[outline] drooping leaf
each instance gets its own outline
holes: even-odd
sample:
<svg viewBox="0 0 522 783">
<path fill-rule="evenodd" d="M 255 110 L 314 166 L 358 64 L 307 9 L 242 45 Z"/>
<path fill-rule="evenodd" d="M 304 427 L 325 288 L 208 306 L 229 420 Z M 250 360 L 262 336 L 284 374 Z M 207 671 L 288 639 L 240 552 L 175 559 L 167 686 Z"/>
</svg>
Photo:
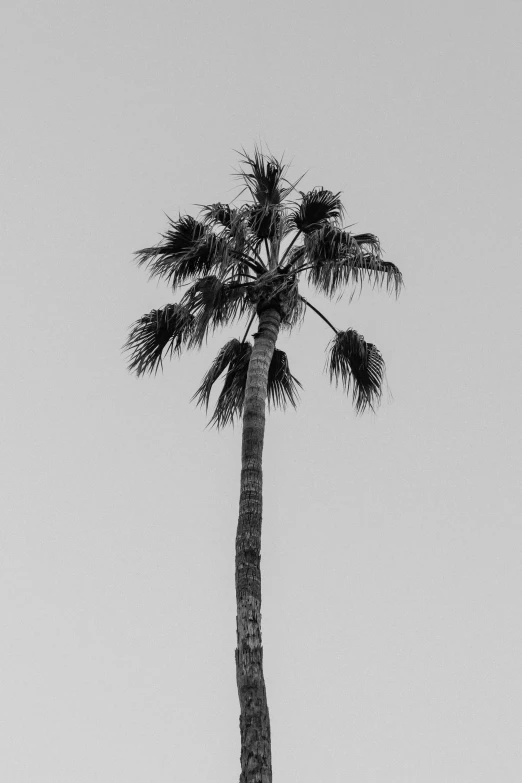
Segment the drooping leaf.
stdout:
<svg viewBox="0 0 522 783">
<path fill-rule="evenodd" d="M 290 215 L 290 219 L 291 223 L 295 229 L 305 234 L 309 234 L 328 224 L 334 224 L 340 222 L 344 211 L 340 198 L 340 193 L 335 194 L 328 190 L 321 188 L 316 188 L 306 193 L 301 192 L 301 201 L 297 209 L 293 210 Z"/>
<path fill-rule="evenodd" d="M 376 257 L 380 257 L 381 253 L 380 241 L 379 241 L 378 237 L 370 233 L 362 233 L 364 234 L 351 235 L 353 240 L 355 241 L 363 253 L 370 253 Z"/>
<path fill-rule="evenodd" d="M 327 224 L 322 226 L 305 237 L 304 246 L 307 256 L 307 263 L 314 261 L 325 263 L 339 260 L 349 253 L 356 254 L 358 251 L 358 246 L 354 242 L 351 234 L 335 226 Z"/>
<path fill-rule="evenodd" d="M 205 405 L 207 411 L 212 387 L 225 372 L 224 384 L 218 397 L 213 415 L 209 423 L 214 424 L 219 428 L 234 422 L 235 418 L 241 415 L 243 407 L 248 368 L 252 347 L 251 342 L 241 342 L 236 339 L 232 339 L 221 349 L 192 399 L 196 399 L 198 405 Z"/>
<path fill-rule="evenodd" d="M 357 412 L 362 412 L 368 407 L 373 410 L 375 405 L 380 401 L 384 379 L 385 367 L 384 360 L 375 345 L 366 342 L 353 328 L 338 332 L 328 347 L 327 366 L 330 378 L 337 385 L 341 382 L 343 387 L 348 394 L 352 390 L 352 400 Z"/>
<path fill-rule="evenodd" d="M 140 376 L 145 373 L 157 373 L 158 368 L 162 366 L 162 359 L 164 355 L 179 354 L 183 345 L 189 340 L 194 323 L 194 318 L 186 308 L 179 304 L 169 304 L 159 310 L 153 310 L 139 319 L 132 325 L 128 340 L 124 346 L 124 350 L 130 352 L 129 370 Z"/>
<path fill-rule="evenodd" d="M 194 317 L 194 321 L 189 342 L 190 347 L 201 345 L 209 332 L 233 322 L 236 318 L 241 316 L 252 307 L 246 293 L 249 287 L 249 283 L 225 282 L 214 276 L 207 276 L 198 280 L 185 294 L 181 302 Z"/>
<path fill-rule="evenodd" d="M 308 282 L 330 297 L 342 291 L 349 283 L 362 283 L 365 279 L 377 286 L 386 285 L 387 290 L 394 289 L 397 296 L 402 285 L 402 276 L 396 265 L 382 261 L 378 239 L 370 234 L 354 236 L 347 232 L 330 225 L 327 225 L 305 237 L 305 258 L 302 263 L 308 267 Z"/>
<path fill-rule="evenodd" d="M 224 383 L 217 400 L 213 415 L 209 423 L 220 428 L 230 423 L 242 415 L 247 381 L 248 368 L 252 352 L 251 342 L 243 342 L 233 339 L 221 349 L 192 399 L 196 400 L 198 405 L 204 405 L 207 411 L 212 389 L 217 380 L 224 375 Z M 297 403 L 299 382 L 290 372 L 287 356 L 283 350 L 275 349 L 268 373 L 267 384 L 267 398 L 269 406 L 285 408 L 288 402 L 295 407 Z"/>
<path fill-rule="evenodd" d="M 294 290 L 296 294 L 289 301 L 290 306 L 285 314 L 281 324 L 281 328 L 290 331 L 297 326 L 301 326 L 304 320 L 306 309 L 306 305 L 303 299 L 300 295 L 297 286 Z"/>
<path fill-rule="evenodd" d="M 298 400 L 298 387 L 302 388 L 301 383 L 291 374 L 289 366 L 287 354 L 283 351 L 276 348 L 269 368 L 267 392 L 268 406 L 285 408 L 288 402 L 295 408 Z"/>
<path fill-rule="evenodd" d="M 204 405 L 206 410 L 208 410 L 210 396 L 213 386 L 224 372 L 232 376 L 242 364 L 246 361 L 246 369 L 248 369 L 248 362 L 250 358 L 252 347 L 251 342 L 241 342 L 234 338 L 225 344 L 214 360 L 210 368 L 204 377 L 200 386 L 193 396 L 192 400 L 196 400 L 198 405 Z M 231 367 L 233 372 L 228 372 Z M 245 373 L 245 383 L 246 381 L 246 371 Z"/>
<path fill-rule="evenodd" d="M 171 228 L 163 235 L 163 240 L 156 246 L 138 251 L 138 264 L 148 266 L 151 277 L 157 277 L 164 280 L 171 285 L 174 289 L 181 284 L 202 275 L 206 275 L 216 267 L 221 266 L 226 262 L 228 246 L 224 239 L 212 233 L 206 225 L 190 216 L 181 216 L 177 222 L 169 219 Z"/>
</svg>

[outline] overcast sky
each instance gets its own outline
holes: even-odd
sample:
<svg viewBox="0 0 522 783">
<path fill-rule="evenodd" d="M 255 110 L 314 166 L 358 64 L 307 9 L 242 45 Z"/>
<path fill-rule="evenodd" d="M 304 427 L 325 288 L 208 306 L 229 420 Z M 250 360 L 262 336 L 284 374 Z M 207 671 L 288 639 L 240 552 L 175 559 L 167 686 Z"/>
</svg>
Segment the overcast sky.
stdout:
<svg viewBox="0 0 522 783">
<path fill-rule="evenodd" d="M 237 195 L 237 149 L 263 143 L 288 161 L 305 189 L 318 185 L 343 193 L 348 223 L 379 235 L 388 260 L 400 265 L 407 285 L 399 300 L 372 289 L 336 303 L 310 296 L 339 328 L 354 327 L 380 348 L 387 363 L 390 389 L 377 415 L 356 417 L 349 401 L 323 374 L 329 328 L 311 312 L 300 331 L 280 341 L 303 388 L 299 409 L 269 416 L 265 444 L 265 508 L 262 550 L 265 671 L 272 726 L 274 780 L 304 783 L 520 783 L 522 771 L 520 396 L 521 372 L 521 1 L 438 2 L 182 2 L 8 1 L 2 24 L 2 425 L 0 727 L 2 779 L 10 783 L 228 783 L 239 778 L 239 709 L 235 679 L 234 543 L 239 492 L 240 430 L 214 431 L 189 400 L 218 349 L 242 328 L 219 334 L 200 352 L 172 361 L 158 377 L 138 380 L 128 374 L 121 348 L 133 320 L 174 298 L 133 263 L 133 250 L 156 243 L 170 216 Z"/>
</svg>

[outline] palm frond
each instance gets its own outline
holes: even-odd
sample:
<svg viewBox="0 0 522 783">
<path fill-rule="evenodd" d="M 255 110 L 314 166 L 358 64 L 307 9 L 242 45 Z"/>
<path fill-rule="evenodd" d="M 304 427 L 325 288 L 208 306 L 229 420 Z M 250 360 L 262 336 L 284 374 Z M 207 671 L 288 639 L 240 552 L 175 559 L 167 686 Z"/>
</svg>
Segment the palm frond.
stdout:
<svg viewBox="0 0 522 783">
<path fill-rule="evenodd" d="M 284 177 L 287 167 L 283 162 L 272 155 L 264 154 L 257 146 L 251 156 L 243 150 L 243 158 L 241 162 L 247 165 L 248 170 L 241 169 L 239 173 L 255 202 L 260 206 L 267 207 L 281 204 L 295 186 L 289 184 Z"/>
<path fill-rule="evenodd" d="M 140 376 L 145 373 L 157 373 L 158 368 L 162 366 L 162 357 L 175 353 L 179 354 L 183 345 L 189 340 L 194 323 L 194 317 L 186 308 L 179 304 L 169 304 L 159 310 L 153 310 L 136 321 L 131 327 L 129 337 L 123 348 L 130 353 L 129 370 Z"/>
<path fill-rule="evenodd" d="M 235 210 L 232 209 L 229 204 L 217 203 L 206 206 L 202 206 L 202 215 L 205 224 L 212 226 L 220 226 L 229 229 L 231 228 L 233 217 Z"/>
<path fill-rule="evenodd" d="M 270 205 L 254 205 L 250 210 L 248 222 L 250 228 L 256 239 L 258 244 L 266 240 L 272 240 L 281 235 L 281 212 L 279 207 Z"/>
<path fill-rule="evenodd" d="M 290 192 L 294 189 L 294 185 L 288 182 L 284 177 L 287 167 L 283 162 L 272 155 L 265 154 L 257 146 L 251 156 L 243 150 L 243 156 L 242 163 L 248 167 L 240 170 L 239 174 L 249 191 L 254 203 L 245 208 L 249 216 L 248 220 L 256 252 L 262 242 L 274 242 L 282 239 L 286 232 L 286 222 L 284 218 L 284 202 Z"/>
<path fill-rule="evenodd" d="M 250 268 L 257 274 L 262 274 L 268 270 L 259 253 L 260 245 L 265 238 L 276 235 L 275 226 L 269 226 L 272 219 L 279 223 L 279 218 L 272 218 L 272 208 L 262 208 L 258 205 L 246 204 L 232 211 L 231 222 L 229 232 L 233 253 L 239 252 L 244 261 L 247 257 Z"/>
<path fill-rule="evenodd" d="M 233 423 L 235 418 L 241 415 L 243 407 L 248 367 L 252 349 L 251 343 L 232 339 L 221 349 L 192 399 L 197 401 L 197 405 L 204 405 L 208 411 L 210 396 L 214 384 L 225 372 L 225 380 L 217 401 L 213 415 L 209 423 L 217 425 L 219 429 L 229 423 Z"/>
<path fill-rule="evenodd" d="M 228 245 L 224 238 L 216 235 L 210 231 L 208 226 L 190 216 L 181 216 L 177 222 L 170 219 L 170 229 L 163 235 L 163 241 L 154 247 L 143 249 L 137 252 L 138 264 L 147 266 L 151 277 L 162 279 L 171 285 L 174 289 L 181 284 L 202 275 L 206 275 L 214 269 L 227 263 Z"/>
<path fill-rule="evenodd" d="M 396 296 L 398 296 L 404 284 L 402 274 L 397 266 L 391 262 L 387 262 L 382 259 L 382 253 L 379 239 L 374 235 L 370 233 L 366 233 L 351 236 L 362 252 L 363 263 L 367 262 L 373 271 L 375 281 L 381 286 L 385 284 L 388 291 L 393 290 Z"/>
<path fill-rule="evenodd" d="M 397 296 L 404 282 L 399 269 L 392 263 L 383 261 L 380 254 L 380 246 L 378 240 L 374 235 L 368 234 L 354 236 L 347 232 L 330 225 L 326 225 L 320 229 L 305 237 L 305 258 L 304 265 L 309 267 L 308 282 L 328 296 L 332 296 L 350 283 L 362 283 L 365 279 L 380 287 L 385 285 L 388 290 L 394 289 Z"/>
<path fill-rule="evenodd" d="M 222 233 L 219 235 L 227 240 L 226 266 L 227 270 L 235 266 L 240 273 L 249 269 L 260 275 L 267 270 L 256 252 L 261 240 L 253 232 L 253 223 L 260 222 L 261 216 L 254 217 L 252 205 L 244 205 L 235 209 L 227 204 L 217 203 L 207 206 L 202 206 L 201 213 L 205 225 Z"/>
<path fill-rule="evenodd" d="M 351 235 L 353 239 L 361 249 L 364 252 L 371 253 L 375 256 L 381 256 L 381 246 L 378 237 L 370 233 L 363 233 L 356 235 Z"/>
<path fill-rule="evenodd" d="M 224 282 L 215 276 L 207 276 L 198 280 L 183 296 L 181 303 L 192 315 L 194 319 L 189 340 L 189 347 L 200 346 L 210 331 L 230 323 L 252 309 L 252 305 L 246 293 L 250 287 L 249 283 L 235 282 Z"/>
<path fill-rule="evenodd" d="M 306 312 L 306 304 L 302 297 L 299 294 L 297 286 L 295 289 L 295 297 L 293 294 L 289 301 L 289 306 L 284 313 L 283 319 L 281 323 L 281 329 L 291 331 L 296 327 L 300 327 L 304 320 Z"/>
<path fill-rule="evenodd" d="M 288 361 L 287 354 L 283 351 L 276 348 L 269 368 L 267 392 L 268 406 L 285 408 L 288 402 L 295 408 L 298 400 L 298 387 L 302 388 L 301 383 L 291 374 Z"/>
<path fill-rule="evenodd" d="M 341 221 L 344 211 L 340 198 L 340 193 L 335 194 L 328 190 L 321 188 L 315 188 L 307 193 L 300 192 L 301 197 L 301 201 L 297 209 L 293 210 L 290 215 L 290 219 L 291 223 L 295 229 L 305 234 L 309 234 L 319 229 L 326 224 L 338 223 Z"/>
<path fill-rule="evenodd" d="M 221 349 L 192 399 L 208 410 L 212 388 L 219 378 L 224 375 L 224 383 L 219 395 L 209 424 L 222 428 L 242 415 L 246 388 L 248 368 L 252 352 L 252 343 L 232 339 Z M 295 408 L 298 400 L 298 387 L 302 388 L 300 383 L 290 372 L 287 356 L 285 352 L 275 349 L 268 373 L 267 397 L 269 407 L 280 407 L 284 409 L 289 402 Z"/>
<path fill-rule="evenodd" d="M 287 250 L 282 260 L 287 262 L 280 268 L 285 272 L 289 270 L 293 267 L 297 268 L 299 266 L 305 255 L 305 248 L 302 244 Z"/>
<path fill-rule="evenodd" d="M 223 396 L 223 391 L 226 385 L 228 390 L 225 392 L 226 404 L 220 411 L 216 408 L 213 418 L 221 420 L 225 416 L 225 423 L 241 412 L 245 391 L 243 381 L 243 373 L 239 371 L 244 368 L 244 381 L 246 385 L 246 375 L 252 349 L 252 344 L 248 342 L 240 342 L 235 338 L 224 345 L 212 363 L 210 368 L 203 379 L 199 388 L 195 393 L 192 399 L 197 401 L 197 405 L 204 405 L 206 410 L 208 410 L 212 388 L 221 375 L 225 374 L 225 384 L 219 397 Z"/>
<path fill-rule="evenodd" d="M 352 400 L 357 412 L 361 413 L 368 407 L 373 410 L 375 405 L 380 401 L 385 372 L 384 360 L 375 345 L 366 342 L 362 336 L 352 329 L 338 332 L 328 347 L 327 367 L 331 381 L 335 381 L 336 387 L 340 381 L 348 394 L 352 389 Z"/>
</svg>

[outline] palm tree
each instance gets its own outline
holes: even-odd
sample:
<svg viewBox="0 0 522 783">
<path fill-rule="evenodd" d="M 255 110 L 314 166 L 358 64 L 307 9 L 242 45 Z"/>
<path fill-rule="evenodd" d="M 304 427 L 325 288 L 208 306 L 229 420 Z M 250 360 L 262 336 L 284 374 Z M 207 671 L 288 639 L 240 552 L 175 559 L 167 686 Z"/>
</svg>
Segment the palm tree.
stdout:
<svg viewBox="0 0 522 783">
<path fill-rule="evenodd" d="M 352 234 L 342 226 L 343 209 L 339 195 L 320 187 L 301 193 L 286 177 L 287 167 L 278 159 L 257 149 L 252 156 L 244 152 L 238 174 L 249 201 L 240 205 L 216 203 L 203 207 L 197 219 L 187 215 L 172 221 L 158 245 L 138 251 L 138 263 L 147 267 L 151 276 L 165 281 L 175 290 L 189 286 L 178 302 L 148 313 L 134 323 L 125 347 L 130 353 L 129 369 L 139 375 L 157 372 L 165 355 L 179 354 L 183 348 L 199 347 L 215 329 L 245 318 L 247 323 L 242 339 L 230 339 L 219 352 L 192 398 L 208 409 L 211 391 L 219 378 L 224 379 L 210 422 L 220 428 L 242 417 L 242 462 L 235 564 L 237 615 L 236 675 L 240 706 L 241 762 L 240 783 L 270 783 L 272 777 L 270 725 L 262 663 L 260 558 L 262 513 L 262 459 L 265 425 L 265 404 L 276 406 L 296 405 L 300 384 L 291 373 L 286 353 L 275 347 L 281 329 L 291 330 L 311 309 L 335 332 L 326 352 L 329 377 L 351 394 L 357 413 L 374 407 L 381 397 L 385 367 L 380 351 L 351 328 L 339 331 L 298 290 L 303 279 L 313 288 L 329 297 L 340 295 L 349 284 L 357 286 L 366 281 L 399 293 L 403 276 L 395 265 L 383 260 L 379 240 L 372 234 Z M 256 316 L 258 329 L 247 339 Z"/>
</svg>

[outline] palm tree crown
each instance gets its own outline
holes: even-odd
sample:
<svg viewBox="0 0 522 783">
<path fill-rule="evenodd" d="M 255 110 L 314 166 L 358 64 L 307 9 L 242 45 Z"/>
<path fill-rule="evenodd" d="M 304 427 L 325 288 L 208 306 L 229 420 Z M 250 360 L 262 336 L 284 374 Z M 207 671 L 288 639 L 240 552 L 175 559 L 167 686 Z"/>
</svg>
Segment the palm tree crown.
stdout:
<svg viewBox="0 0 522 783">
<path fill-rule="evenodd" d="M 292 329 L 310 308 L 324 319 L 335 333 L 327 349 L 327 368 L 331 379 L 351 393 L 357 412 L 374 407 L 381 397 L 385 366 L 379 350 L 353 329 L 337 330 L 299 291 L 299 282 L 304 279 L 316 290 L 330 298 L 341 294 L 349 284 L 360 285 L 366 281 L 399 294 L 403 278 L 396 265 L 383 260 L 379 240 L 372 234 L 351 234 L 342 224 L 344 211 L 339 194 L 317 186 L 308 192 L 301 192 L 286 178 L 287 168 L 280 160 L 257 149 L 252 156 L 244 152 L 238 175 L 251 199 L 241 206 L 219 203 L 203 206 L 197 218 L 186 215 L 170 222 L 158 245 L 137 251 L 138 263 L 148 268 L 150 276 L 166 281 L 173 290 L 189 285 L 177 304 L 168 304 L 141 317 L 132 326 L 125 348 L 130 354 L 129 369 L 139 375 L 157 372 L 165 355 L 179 354 L 183 348 L 199 347 L 215 329 L 244 318 L 248 322 L 243 338 L 230 340 L 220 351 L 192 399 L 208 407 L 211 390 L 218 378 L 224 381 L 210 422 L 220 427 L 232 422 L 242 414 L 247 374 L 252 347 L 247 338 L 256 314 L 272 305 L 280 309 L 283 328 Z M 268 403 L 278 406 L 296 405 L 298 381 L 292 376 L 285 352 L 275 349 L 268 374 Z"/>
</svg>

